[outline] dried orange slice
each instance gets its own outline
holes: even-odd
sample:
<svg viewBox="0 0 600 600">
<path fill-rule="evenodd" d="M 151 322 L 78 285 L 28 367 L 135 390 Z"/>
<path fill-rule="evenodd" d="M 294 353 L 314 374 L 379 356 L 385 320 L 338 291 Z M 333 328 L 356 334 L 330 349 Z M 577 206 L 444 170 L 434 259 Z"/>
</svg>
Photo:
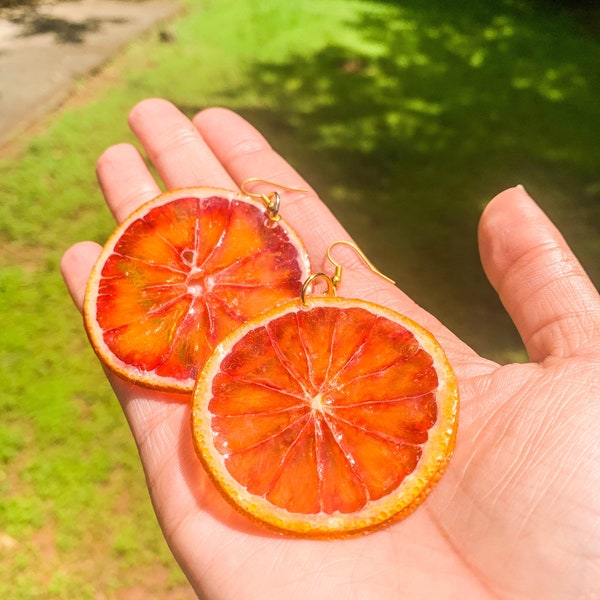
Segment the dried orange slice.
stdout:
<svg viewBox="0 0 600 600">
<path fill-rule="evenodd" d="M 118 227 L 106 244 L 93 270 L 88 284 L 84 306 L 84 321 L 91 343 L 101 360 L 111 369 L 127 379 L 149 387 L 174 391 L 192 391 L 199 370 L 218 342 L 241 324 L 264 311 L 298 296 L 309 269 L 307 254 L 293 230 L 282 220 L 268 220 L 262 203 L 226 190 L 209 188 L 191 188 L 168 192 L 143 205 Z"/>
<path fill-rule="evenodd" d="M 240 511 L 271 529 L 305 537 L 339 537 L 366 532 L 410 514 L 425 498 L 450 461 L 457 428 L 458 394 L 456 379 L 444 353 L 435 338 L 415 322 L 389 309 L 357 299 L 312 298 L 304 305 L 299 301 L 284 304 L 245 324 L 222 341 L 206 365 L 194 391 L 192 423 L 194 442 L 199 458 L 220 491 Z"/>
</svg>

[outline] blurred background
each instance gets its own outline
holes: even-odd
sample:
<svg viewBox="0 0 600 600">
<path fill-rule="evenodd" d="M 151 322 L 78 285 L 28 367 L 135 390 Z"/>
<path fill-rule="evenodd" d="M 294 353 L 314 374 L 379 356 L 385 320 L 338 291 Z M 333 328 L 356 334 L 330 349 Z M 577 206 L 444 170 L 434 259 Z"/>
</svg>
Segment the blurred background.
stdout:
<svg viewBox="0 0 600 600">
<path fill-rule="evenodd" d="M 600 101 L 600 11 L 593 2 L 537 0 L 388 0 L 172 0 L 160 0 L 163 11 L 143 34 L 138 31 L 99 68 L 72 76 L 58 105 L 0 145 L 0 598 L 187 599 L 194 597 L 166 548 L 152 512 L 136 452 L 122 414 L 85 339 L 80 320 L 59 277 L 59 260 L 68 245 L 84 238 L 103 242 L 114 226 L 97 187 L 93 164 L 108 144 L 133 140 L 125 122 L 134 102 L 149 96 L 167 97 L 190 116 L 208 105 L 223 105 L 242 113 L 306 177 L 372 260 L 402 288 L 482 354 L 500 362 L 527 360 L 518 336 L 486 280 L 478 261 L 476 233 L 478 218 L 485 204 L 502 189 L 522 183 L 561 229 L 597 286 L 600 281 Z M 149 14 L 155 0 L 73 0 L 66 2 L 0 0 L 0 69 L 14 47 L 1 46 L 3 31 L 38 44 L 80 54 L 89 43 Z M 10 92 L 5 78 L 0 79 L 0 100 Z M 94 17 L 80 8 L 103 10 Z M 24 98 L 32 96 L 26 84 L 20 91 Z"/>
</svg>

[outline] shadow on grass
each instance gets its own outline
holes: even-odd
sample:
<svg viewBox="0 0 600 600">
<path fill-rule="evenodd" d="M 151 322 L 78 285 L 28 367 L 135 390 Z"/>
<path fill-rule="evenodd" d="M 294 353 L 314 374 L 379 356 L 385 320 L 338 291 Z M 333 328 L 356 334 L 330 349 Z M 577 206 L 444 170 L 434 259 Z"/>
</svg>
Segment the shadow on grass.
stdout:
<svg viewBox="0 0 600 600">
<path fill-rule="evenodd" d="M 85 43 L 85 38 L 88 34 L 97 32 L 105 27 L 126 22 L 126 19 L 120 18 L 89 18 L 82 21 L 75 21 L 43 14 L 36 10 L 28 11 L 10 19 L 13 22 L 23 26 L 23 31 L 19 37 L 30 37 L 47 34 L 51 34 L 56 38 L 56 42 L 62 44 L 71 44 L 78 45 Z"/>
<path fill-rule="evenodd" d="M 265 99 L 265 107 L 236 106 L 236 100 L 248 90 L 230 90 L 231 105 L 262 130 L 273 143 L 309 180 L 377 265 L 404 289 L 482 353 L 504 361 L 523 351 L 518 336 L 484 277 L 477 257 L 476 224 L 484 204 L 503 188 L 523 183 L 575 241 L 581 254 L 589 259 L 599 248 L 589 236 L 597 236 L 600 211 L 597 132 L 600 124 L 600 108 L 591 90 L 600 89 L 600 57 L 598 41 L 579 32 L 577 23 L 566 11 L 545 10 L 536 2 L 461 3 L 460 11 L 455 4 L 432 0 L 426 3 L 415 1 L 366 3 L 351 26 L 356 36 L 352 41 L 328 46 L 316 54 L 255 64 L 247 78 Z"/>
</svg>

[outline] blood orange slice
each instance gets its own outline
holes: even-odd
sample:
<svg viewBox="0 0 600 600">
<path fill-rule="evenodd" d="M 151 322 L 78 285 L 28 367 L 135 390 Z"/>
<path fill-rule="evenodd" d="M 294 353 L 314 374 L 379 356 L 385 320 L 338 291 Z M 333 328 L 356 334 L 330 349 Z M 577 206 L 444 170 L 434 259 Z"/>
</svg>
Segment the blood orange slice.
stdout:
<svg viewBox="0 0 600 600">
<path fill-rule="evenodd" d="M 149 387 L 174 391 L 192 391 L 198 372 L 219 341 L 241 324 L 272 307 L 298 296 L 309 269 L 309 262 L 303 246 L 291 228 L 282 221 L 268 221 L 263 204 L 225 190 L 209 188 L 192 188 L 168 192 L 142 206 L 118 227 L 106 244 L 92 272 L 88 285 L 84 307 L 85 326 L 95 351 L 108 367 L 127 379 Z"/>
<path fill-rule="evenodd" d="M 338 537 L 366 532 L 410 514 L 425 498 L 446 467 L 453 450 L 457 426 L 458 392 L 455 376 L 438 342 L 422 327 L 398 313 L 362 300 L 331 298 L 309 298 L 305 306 L 299 301 L 284 304 L 245 324 L 222 341 L 206 365 L 194 391 L 192 425 L 196 451 L 205 468 L 225 497 L 241 512 L 275 530 L 308 537 Z"/>
</svg>

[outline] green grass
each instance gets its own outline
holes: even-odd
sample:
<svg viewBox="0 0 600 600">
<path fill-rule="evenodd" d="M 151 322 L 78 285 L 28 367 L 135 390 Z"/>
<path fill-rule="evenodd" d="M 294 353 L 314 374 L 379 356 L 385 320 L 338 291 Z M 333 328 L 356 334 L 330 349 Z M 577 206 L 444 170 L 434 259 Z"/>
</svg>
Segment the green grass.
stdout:
<svg viewBox="0 0 600 600">
<path fill-rule="evenodd" d="M 597 133 L 600 129 L 600 107 L 591 90 L 600 89 L 600 45 L 587 20 L 541 1 L 471 2 L 414 1 L 311 0 L 216 0 L 202 3 L 189 2 L 186 15 L 168 26 L 176 41 L 162 44 L 156 32 L 131 46 L 111 63 L 98 81 L 80 81 L 76 101 L 47 119 L 41 131 L 20 140 L 22 147 L 0 162 L 0 414 L 0 598 L 119 598 L 138 585 L 152 598 L 184 598 L 186 589 L 154 521 L 143 478 L 126 423 L 85 339 L 80 322 L 57 273 L 60 257 L 68 245 L 80 239 L 105 240 L 113 225 L 94 180 L 94 160 L 108 144 L 132 139 L 126 127 L 126 113 L 135 102 L 150 95 L 168 97 L 189 114 L 216 103 L 236 109 L 262 129 L 276 146 L 311 182 L 377 265 L 481 352 L 499 360 L 524 356 L 518 337 L 483 277 L 476 254 L 476 223 L 484 203 L 503 188 L 522 182 L 560 225 L 596 282 L 600 281 L 598 235 L 600 191 Z"/>
</svg>

